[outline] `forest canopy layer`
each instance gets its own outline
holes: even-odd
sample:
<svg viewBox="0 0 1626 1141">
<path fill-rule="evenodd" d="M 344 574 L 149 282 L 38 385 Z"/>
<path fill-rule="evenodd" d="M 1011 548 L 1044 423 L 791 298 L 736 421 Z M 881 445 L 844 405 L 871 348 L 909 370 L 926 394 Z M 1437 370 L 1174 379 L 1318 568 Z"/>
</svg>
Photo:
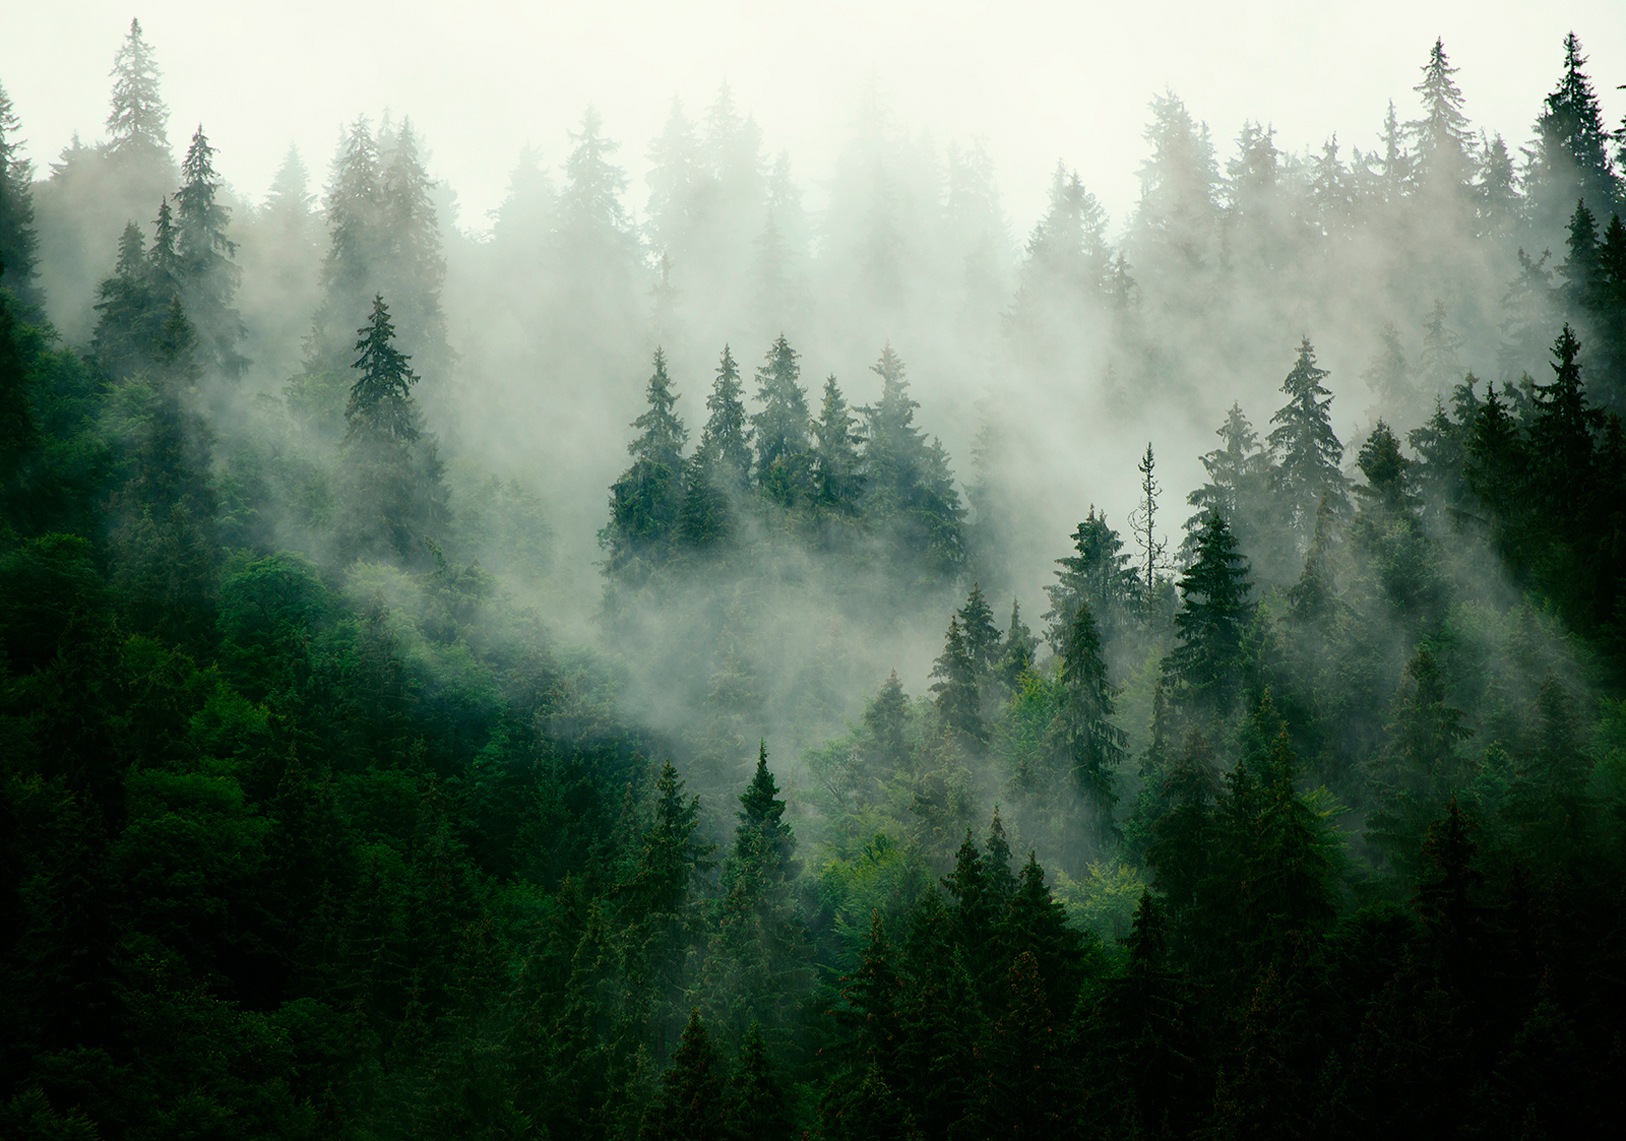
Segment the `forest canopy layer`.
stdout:
<svg viewBox="0 0 1626 1141">
<path fill-rule="evenodd" d="M 27 112 L 0 93 L 0 1125 L 5 1137 L 965 1138 L 1598 1135 L 1620 1117 L 1626 877 L 1626 125 L 1607 122 L 1579 39 L 1552 45 L 1557 77 L 1520 140 L 1476 131 L 1444 42 L 1435 41 L 1371 146 L 1284 152 L 1261 120 L 1221 144 L 1172 92 L 1151 101 L 1137 207 L 1115 225 L 1072 167 L 1056 165 L 1043 217 L 1015 238 L 981 146 L 936 148 L 896 125 L 873 90 L 813 210 L 805 180 L 725 87 L 697 114 L 675 103 L 636 193 L 591 107 L 556 162 L 526 151 L 483 239 L 450 225 L 453 190 L 408 117 L 350 117 L 320 190 L 292 150 L 263 201 L 240 197 L 203 125 L 174 146 L 156 48 L 133 21 L 114 61 L 106 134 L 36 171 L 21 147 Z"/>
</svg>

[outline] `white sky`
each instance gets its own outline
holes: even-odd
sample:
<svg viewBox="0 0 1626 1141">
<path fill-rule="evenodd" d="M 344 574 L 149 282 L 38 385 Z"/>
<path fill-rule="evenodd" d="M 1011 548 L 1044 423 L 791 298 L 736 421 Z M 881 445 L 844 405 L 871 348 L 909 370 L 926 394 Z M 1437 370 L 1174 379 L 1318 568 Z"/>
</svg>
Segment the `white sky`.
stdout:
<svg viewBox="0 0 1626 1141">
<path fill-rule="evenodd" d="M 96 0 L 6 1 L 0 20 L 0 81 L 14 101 L 29 157 L 43 170 L 77 129 L 87 143 L 102 138 L 113 56 L 135 14 L 161 65 L 177 157 L 200 120 L 218 151 L 217 168 L 246 198 L 260 199 L 289 143 L 297 144 L 317 184 L 324 180 L 341 124 L 361 113 L 409 115 L 432 150 L 432 169 L 459 193 L 464 228 L 483 228 L 522 146 L 530 142 L 556 165 L 585 104 L 595 103 L 630 175 L 629 206 L 642 208 L 645 147 L 664 121 L 674 93 L 698 116 L 724 79 L 764 129 L 769 152 L 789 149 L 795 175 L 806 185 L 828 173 L 857 91 L 870 76 L 878 76 L 901 123 L 943 141 L 981 136 L 992 153 L 1016 236 L 1032 226 L 1057 157 L 1075 167 L 1118 222 L 1133 204 L 1149 98 L 1170 88 L 1212 129 L 1223 161 L 1244 118 L 1272 121 L 1282 149 L 1303 151 L 1336 130 L 1344 147 L 1372 147 L 1390 97 L 1405 119 L 1415 111 L 1412 90 L 1435 35 L 1443 37 L 1474 124 L 1521 144 L 1561 70 L 1561 38 L 1572 28 L 1580 37 L 1610 125 L 1619 127 L 1626 101 L 1626 0 L 1570 0 L 1566 3 L 1378 0 L 1357 5 L 1170 0 L 1131 4 L 1013 0 L 996 6 L 955 0 L 624 0 L 466 4 L 356 2 L 147 0 L 138 8 Z"/>
</svg>

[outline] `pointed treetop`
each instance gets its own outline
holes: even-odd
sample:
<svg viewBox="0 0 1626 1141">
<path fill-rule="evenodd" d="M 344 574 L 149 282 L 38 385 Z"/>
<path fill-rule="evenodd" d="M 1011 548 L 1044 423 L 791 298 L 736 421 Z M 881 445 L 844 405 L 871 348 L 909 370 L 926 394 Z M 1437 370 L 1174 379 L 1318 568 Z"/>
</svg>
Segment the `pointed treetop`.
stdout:
<svg viewBox="0 0 1626 1141">
<path fill-rule="evenodd" d="M 160 73 L 152 50 L 145 41 L 139 21 L 132 19 L 129 31 L 116 56 L 111 75 L 115 78 L 110 111 L 106 124 L 110 137 L 110 151 L 116 155 L 140 153 L 156 153 L 167 157 L 170 153 L 167 132 L 168 109 L 162 98 L 159 85 Z"/>
</svg>

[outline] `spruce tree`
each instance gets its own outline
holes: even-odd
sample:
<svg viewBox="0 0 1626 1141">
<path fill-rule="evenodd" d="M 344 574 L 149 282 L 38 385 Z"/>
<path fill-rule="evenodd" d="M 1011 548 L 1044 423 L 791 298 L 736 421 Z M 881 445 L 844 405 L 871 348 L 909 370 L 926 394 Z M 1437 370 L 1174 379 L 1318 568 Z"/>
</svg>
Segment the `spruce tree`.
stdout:
<svg viewBox="0 0 1626 1141">
<path fill-rule="evenodd" d="M 1195 539 L 1193 561 L 1178 583 L 1182 602 L 1175 621 L 1180 642 L 1167 660 L 1166 669 L 1177 681 L 1224 709 L 1234 694 L 1243 660 L 1244 635 L 1252 616 L 1248 570 L 1223 515 L 1212 511 Z"/>
<path fill-rule="evenodd" d="M 812 427 L 813 441 L 812 474 L 814 501 L 820 509 L 839 515 L 850 515 L 859 511 L 863 490 L 863 478 L 860 467 L 858 419 L 851 411 L 833 374 L 825 383 L 820 415 Z"/>
<path fill-rule="evenodd" d="M 957 612 L 961 622 L 967 652 L 970 656 L 980 678 L 987 677 L 998 663 L 1001 635 L 992 618 L 992 612 L 984 596 L 979 583 L 975 583 L 963 607 Z"/>
<path fill-rule="evenodd" d="M 445 492 L 435 438 L 425 433 L 411 391 L 419 378 L 409 365 L 410 358 L 395 346 L 395 329 L 383 296 L 377 295 L 367 324 L 357 330 L 355 374 L 345 410 L 346 492 L 340 538 L 348 553 L 357 556 L 382 556 L 417 562 L 431 557 L 433 539 L 442 534 L 446 519 Z"/>
<path fill-rule="evenodd" d="M 1034 667 L 1037 644 L 1030 629 L 1021 619 L 1019 601 L 1013 598 L 1012 611 L 1005 638 L 999 653 L 999 675 L 1006 687 L 1014 691 L 1019 684 L 1019 680 L 1024 673 Z"/>
<path fill-rule="evenodd" d="M 866 475 L 866 509 L 872 523 L 890 533 L 895 559 L 918 561 L 929 580 L 949 577 L 963 565 L 965 557 L 963 532 L 964 510 L 939 441 L 927 439 L 913 420 L 918 403 L 910 396 L 905 364 L 888 342 L 871 370 L 882 379 L 881 398 L 863 410 L 866 418 L 864 468 Z"/>
<path fill-rule="evenodd" d="M 725 344 L 712 390 L 706 400 L 708 415 L 696 451 L 697 458 L 727 487 L 738 490 L 746 486 L 751 472 L 752 458 L 749 426 L 741 397 L 742 388 L 737 367 L 729 349 Z"/>
<path fill-rule="evenodd" d="M 1330 413 L 1331 393 L 1321 384 L 1329 373 L 1316 366 L 1313 347 L 1306 336 L 1300 344 L 1297 361 L 1281 386 L 1288 402 L 1272 416 L 1273 428 L 1268 438 L 1275 464 L 1272 481 L 1284 522 L 1295 537 L 1299 551 L 1307 549 L 1319 505 L 1325 497 L 1337 512 L 1347 508 L 1344 478 L 1339 466 L 1344 449 L 1332 427 Z"/>
<path fill-rule="evenodd" d="M 967 743 L 985 744 L 989 735 L 982 716 L 977 667 L 966 642 L 958 614 L 952 617 L 946 636 L 944 650 L 934 664 L 931 676 L 937 680 L 931 686 L 939 716 L 945 728 Z"/>
<path fill-rule="evenodd" d="M 1155 524 L 1158 507 L 1157 497 L 1161 489 L 1155 477 L 1155 460 L 1152 444 L 1148 442 L 1145 454 L 1136 466 L 1141 477 L 1139 502 L 1130 517 L 1130 527 L 1140 550 L 1142 571 L 1140 580 L 1142 603 L 1149 606 L 1156 592 L 1156 575 L 1164 566 L 1165 542 L 1158 539 Z"/>
<path fill-rule="evenodd" d="M 405 334 L 406 346 L 423 367 L 439 375 L 451 364 L 441 297 L 446 268 L 430 180 L 411 121 L 405 120 L 398 129 L 379 131 L 377 224 L 380 228 L 377 248 L 372 252 L 371 287 L 393 297 L 397 319 Z"/>
<path fill-rule="evenodd" d="M 788 1095 L 768 1053 L 765 1040 L 759 1025 L 753 1021 L 741 1045 L 729 1084 L 725 1125 L 728 1141 L 791 1141 L 794 1130 Z"/>
<path fill-rule="evenodd" d="M 1195 538 L 1211 512 L 1221 512 L 1241 545 L 1253 550 L 1266 525 L 1265 514 L 1268 497 L 1268 458 L 1261 447 L 1258 435 L 1239 406 L 1233 403 L 1223 424 L 1215 431 L 1223 443 L 1201 457 L 1208 481 L 1187 496 L 1188 504 L 1197 509 L 1184 525 L 1186 535 L 1181 548 L 1182 561 L 1189 563 Z"/>
<path fill-rule="evenodd" d="M 1045 615 L 1047 640 L 1059 655 L 1071 634 L 1074 620 L 1080 606 L 1089 606 L 1102 642 L 1108 646 L 1129 623 L 1137 585 L 1136 575 L 1127 555 L 1122 553 L 1123 543 L 1118 534 L 1092 505 L 1072 536 L 1075 554 L 1058 559 L 1057 582 L 1045 588 L 1051 604 Z"/>
<path fill-rule="evenodd" d="M 645 1115 L 638 1135 L 639 1141 L 724 1141 L 728 1136 L 725 1124 L 727 1109 L 727 1072 L 698 1009 L 693 1008 L 670 1066 L 662 1078 L 660 1089 Z"/>
<path fill-rule="evenodd" d="M 781 333 L 770 349 L 765 362 L 757 371 L 759 411 L 751 417 L 755 438 L 758 486 L 770 501 L 787 508 L 803 505 L 811 494 L 812 455 L 809 437 L 810 422 L 804 389 L 800 386 L 798 355 Z"/>
<path fill-rule="evenodd" d="M 627 448 L 634 462 L 611 487 L 610 522 L 600 539 L 609 551 L 611 571 L 627 572 L 643 558 L 657 557 L 676 531 L 685 502 L 682 480 L 685 468 L 682 452 L 688 433 L 675 413 L 676 395 L 672 390 L 663 352 L 657 348 L 653 360 L 653 370 L 646 387 L 647 409 L 631 424 L 639 432 Z"/>
<path fill-rule="evenodd" d="M 175 196 L 175 246 L 181 274 L 181 297 L 200 338 L 206 368 L 230 377 L 239 374 L 245 362 L 235 349 L 244 333 L 241 319 L 233 303 L 241 272 L 233 260 L 238 246 L 225 233 L 230 212 L 215 199 L 220 182 L 212 166 L 213 151 L 200 125 L 192 138 L 182 166 L 182 184 Z"/>
<path fill-rule="evenodd" d="M 1423 103 L 1423 117 L 1406 125 L 1414 140 L 1414 152 L 1419 186 L 1423 192 L 1438 196 L 1467 194 L 1473 165 L 1472 140 L 1463 111 L 1463 96 L 1453 78 L 1458 69 L 1450 66 L 1441 39 L 1437 39 L 1423 68 L 1423 79 L 1414 89 Z"/>
<path fill-rule="evenodd" d="M 1099 843 L 1113 833 L 1112 814 L 1116 801 L 1115 778 L 1125 756 L 1125 734 L 1111 723 L 1117 694 L 1107 676 L 1100 638 L 1091 607 L 1087 603 L 1079 605 L 1060 650 L 1061 666 L 1058 679 L 1057 708 L 1051 731 L 1057 759 L 1095 810 Z"/>
<path fill-rule="evenodd" d="M 1577 200 L 1585 201 L 1598 214 L 1613 212 L 1621 204 L 1620 184 L 1607 152 L 1609 133 L 1603 124 L 1600 107 L 1589 78 L 1582 69 L 1586 63 L 1578 39 L 1572 31 L 1564 40 L 1564 70 L 1557 87 L 1545 98 L 1543 111 L 1536 123 L 1536 143 L 1527 177 L 1532 215 L 1539 234 L 1555 234 Z"/>
<path fill-rule="evenodd" d="M 140 162 L 171 161 L 167 132 L 168 109 L 162 98 L 159 86 L 160 75 L 152 48 L 146 43 L 139 20 L 132 19 L 128 33 L 116 56 L 112 75 L 115 80 L 110 113 L 106 122 L 109 136 L 108 151 L 116 159 Z"/>
<path fill-rule="evenodd" d="M 37 236 L 34 225 L 34 208 L 32 194 L 32 165 L 21 153 L 21 140 L 18 136 L 19 122 L 5 88 L 0 84 L 0 288 L 8 290 L 25 304 L 38 304 L 41 299 L 35 284 Z"/>
</svg>

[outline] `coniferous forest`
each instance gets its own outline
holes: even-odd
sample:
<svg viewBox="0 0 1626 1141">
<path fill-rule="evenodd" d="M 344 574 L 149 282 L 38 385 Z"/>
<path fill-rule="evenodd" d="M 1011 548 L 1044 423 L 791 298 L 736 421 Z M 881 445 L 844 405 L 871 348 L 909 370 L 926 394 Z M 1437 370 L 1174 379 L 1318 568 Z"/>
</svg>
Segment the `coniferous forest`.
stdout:
<svg viewBox="0 0 1626 1141">
<path fill-rule="evenodd" d="M 29 111 L 0 94 L 0 1131 L 7 1138 L 966 1138 L 1575 1137 L 1603 1135 L 1626 1108 L 1626 128 L 1600 111 L 1626 60 L 1588 60 L 1578 37 L 1547 45 L 1554 79 L 1517 140 L 1478 129 L 1445 43 L 1416 44 L 1416 82 L 1375 122 L 1294 154 L 1261 119 L 1219 138 L 1171 92 L 1140 110 L 1146 141 L 1135 210 L 1114 223 L 1071 165 L 1056 166 L 1042 218 L 1016 234 L 980 145 L 937 146 L 897 124 L 872 89 L 833 170 L 801 172 L 724 86 L 708 108 L 674 106 L 636 187 L 592 108 L 556 153 L 524 152 L 486 235 L 453 226 L 455 183 L 405 116 L 352 109 L 324 177 L 291 151 L 267 196 L 243 196 L 203 126 L 172 140 L 158 45 L 133 21 L 113 64 L 105 135 L 38 167 L 23 151 Z"/>
</svg>

